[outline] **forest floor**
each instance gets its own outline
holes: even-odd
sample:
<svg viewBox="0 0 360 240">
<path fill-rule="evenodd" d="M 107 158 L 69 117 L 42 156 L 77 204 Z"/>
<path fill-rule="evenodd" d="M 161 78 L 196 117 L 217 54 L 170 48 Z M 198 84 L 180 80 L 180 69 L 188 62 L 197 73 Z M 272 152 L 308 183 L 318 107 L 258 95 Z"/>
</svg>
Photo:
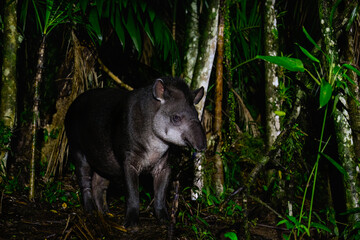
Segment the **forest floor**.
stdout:
<svg viewBox="0 0 360 240">
<path fill-rule="evenodd" d="M 125 205 L 123 200 L 119 200 L 118 196 L 109 198 L 110 211 L 112 214 L 104 216 L 100 215 L 85 215 L 79 205 L 78 200 L 74 205 L 70 200 L 62 201 L 58 200 L 70 199 L 70 192 L 76 192 L 77 185 L 74 179 L 69 179 L 55 188 L 55 192 L 42 194 L 42 198 L 37 199 L 33 202 L 29 201 L 26 195 L 16 192 L 9 194 L 2 192 L 0 206 L 0 240 L 5 239 L 124 239 L 139 239 L 143 240 L 170 239 L 230 239 L 224 237 L 225 232 L 232 232 L 236 233 L 238 239 L 244 239 L 242 230 L 241 223 L 235 220 L 229 221 L 219 216 L 213 214 L 205 217 L 206 221 L 205 225 L 200 221 L 197 229 L 196 221 L 190 223 L 185 221 L 181 222 L 180 216 L 175 220 L 180 223 L 176 224 L 173 231 L 169 232 L 170 226 L 161 226 L 153 215 L 149 207 L 143 206 L 140 215 L 140 224 L 137 228 L 129 230 L 124 229 L 122 225 L 124 221 L 124 209 Z M 250 227 L 251 239 L 282 239 L 283 228 L 277 227 L 276 224 L 279 220 L 276 216 L 269 211 L 264 211 L 263 207 L 254 205 L 252 207 L 252 214 L 248 218 Z M 49 202 L 50 197 L 56 197 L 58 201 Z"/>
</svg>

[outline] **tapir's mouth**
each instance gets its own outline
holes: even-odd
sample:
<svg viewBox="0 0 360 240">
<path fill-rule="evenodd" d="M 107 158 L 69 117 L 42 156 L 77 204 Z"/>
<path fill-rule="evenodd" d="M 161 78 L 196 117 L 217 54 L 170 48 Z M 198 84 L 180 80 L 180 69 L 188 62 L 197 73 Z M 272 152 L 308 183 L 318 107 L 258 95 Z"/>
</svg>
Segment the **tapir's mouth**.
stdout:
<svg viewBox="0 0 360 240">
<path fill-rule="evenodd" d="M 199 146 L 194 146 L 189 140 L 185 138 L 184 141 L 188 147 L 195 149 L 197 151 L 202 151 L 206 149 L 206 146 L 202 147 L 204 146 L 197 147 Z"/>
</svg>

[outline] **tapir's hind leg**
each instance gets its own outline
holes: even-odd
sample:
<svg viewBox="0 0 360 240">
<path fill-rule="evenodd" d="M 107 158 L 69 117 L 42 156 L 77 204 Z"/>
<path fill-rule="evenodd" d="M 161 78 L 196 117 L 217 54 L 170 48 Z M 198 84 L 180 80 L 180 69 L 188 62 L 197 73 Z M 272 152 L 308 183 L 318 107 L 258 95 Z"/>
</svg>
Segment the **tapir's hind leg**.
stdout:
<svg viewBox="0 0 360 240">
<path fill-rule="evenodd" d="M 107 189 L 109 185 L 109 180 L 101 176 L 95 172 L 94 172 L 92 180 L 92 193 L 95 204 L 99 212 L 104 213 L 108 212 L 109 211 L 106 198 Z"/>
<path fill-rule="evenodd" d="M 94 210 L 94 206 L 93 202 L 92 193 L 91 186 L 92 188 L 92 178 L 93 172 L 88 162 L 87 161 L 86 157 L 80 150 L 70 146 L 69 153 L 70 158 L 71 158 L 75 165 L 77 178 L 79 183 L 82 196 L 83 204 L 84 208 L 86 212 L 90 212 Z"/>
</svg>

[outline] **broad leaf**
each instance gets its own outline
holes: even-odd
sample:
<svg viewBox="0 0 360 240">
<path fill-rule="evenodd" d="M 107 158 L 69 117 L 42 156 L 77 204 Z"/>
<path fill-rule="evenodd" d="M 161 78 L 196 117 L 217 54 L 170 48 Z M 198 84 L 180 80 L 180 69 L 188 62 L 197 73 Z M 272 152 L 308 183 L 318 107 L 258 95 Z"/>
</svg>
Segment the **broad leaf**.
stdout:
<svg viewBox="0 0 360 240">
<path fill-rule="evenodd" d="M 103 10 L 102 10 L 103 8 L 104 0 L 96 0 L 96 6 L 98 11 L 99 17 L 100 18 L 101 18 Z"/>
<path fill-rule="evenodd" d="M 89 1 L 87 0 L 81 0 L 79 1 L 80 7 L 81 8 L 84 15 L 85 15 L 86 9 Z"/>
<path fill-rule="evenodd" d="M 140 31 L 137 24 L 132 11 L 130 9 L 128 16 L 126 24 L 126 28 L 133 42 L 136 49 L 139 53 L 141 52 L 142 42 Z"/>
<path fill-rule="evenodd" d="M 320 108 L 321 108 L 327 104 L 331 98 L 332 94 L 332 87 L 327 81 L 323 81 L 321 85 L 320 92 L 319 100 L 320 102 Z"/>
<path fill-rule="evenodd" d="M 122 19 L 122 16 L 120 12 L 119 8 L 116 8 L 115 17 L 115 30 L 117 35 L 119 39 L 122 44 L 123 47 L 125 47 L 125 35 L 123 27 L 121 17 Z"/>
<path fill-rule="evenodd" d="M 89 17 L 89 21 L 92 27 L 92 28 L 96 34 L 98 40 L 101 45 L 102 40 L 102 36 L 100 27 L 98 14 L 96 9 L 94 8 L 93 7 L 90 11 Z"/>
<path fill-rule="evenodd" d="M 233 232 L 228 232 L 224 234 L 224 237 L 231 240 L 238 240 L 237 235 Z"/>
<path fill-rule="evenodd" d="M 296 71 L 304 72 L 304 67 L 302 61 L 299 59 L 286 57 L 276 56 L 264 56 L 258 55 L 254 58 L 259 59 L 261 59 L 267 61 L 271 63 L 276 64 L 285 68 L 290 71 L 291 71 L 298 72 Z"/>
</svg>

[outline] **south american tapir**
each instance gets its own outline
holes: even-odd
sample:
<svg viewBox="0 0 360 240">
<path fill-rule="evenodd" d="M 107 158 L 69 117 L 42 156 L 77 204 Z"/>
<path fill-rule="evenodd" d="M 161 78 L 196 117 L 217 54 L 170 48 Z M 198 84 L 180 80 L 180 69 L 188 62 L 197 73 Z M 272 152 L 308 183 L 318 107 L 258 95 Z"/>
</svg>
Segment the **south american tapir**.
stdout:
<svg viewBox="0 0 360 240">
<path fill-rule="evenodd" d="M 138 226 L 139 218 L 139 176 L 143 171 L 147 171 L 153 176 L 154 194 L 154 208 L 155 216 L 162 222 L 168 219 L 166 203 L 166 191 L 168 184 L 171 170 L 167 159 L 170 145 L 188 146 L 198 151 L 205 151 L 207 143 L 205 133 L 198 116 L 195 106 L 204 96 L 204 87 L 192 91 L 181 78 L 164 77 L 155 80 L 153 84 L 147 87 L 138 89 L 131 92 L 113 88 L 106 89 L 102 88 L 90 90 L 78 96 L 68 109 L 65 120 L 65 126 L 69 147 L 69 157 L 74 163 L 81 192 L 84 209 L 88 212 L 97 211 L 104 213 L 109 211 L 106 198 L 106 194 L 110 181 L 119 180 L 125 181 L 126 191 L 126 206 L 125 227 Z"/>
</svg>

